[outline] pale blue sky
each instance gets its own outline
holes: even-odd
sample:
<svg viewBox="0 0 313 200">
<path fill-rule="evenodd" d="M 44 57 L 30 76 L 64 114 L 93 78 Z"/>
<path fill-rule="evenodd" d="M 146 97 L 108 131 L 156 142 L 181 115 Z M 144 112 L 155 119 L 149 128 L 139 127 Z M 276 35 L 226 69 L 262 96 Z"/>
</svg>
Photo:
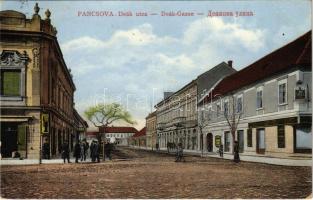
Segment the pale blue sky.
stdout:
<svg viewBox="0 0 313 200">
<path fill-rule="evenodd" d="M 105 90 L 106 96 L 127 106 L 138 122 L 137 129 L 144 126 L 145 116 L 151 111 L 151 106 L 161 99 L 163 91 L 174 91 L 180 88 L 201 73 L 213 67 L 222 61 L 233 60 L 234 67 L 238 70 L 250 64 L 265 55 L 303 34 L 311 29 L 311 1 L 304 0 L 296 1 L 198 1 L 175 1 L 171 2 L 159 1 L 138 2 L 134 1 L 127 2 L 121 1 L 114 2 L 104 1 L 87 2 L 73 1 L 38 1 L 42 18 L 46 9 L 49 8 L 52 14 L 51 21 L 58 31 L 57 37 L 62 49 L 67 66 L 72 69 L 77 90 L 75 96 L 76 106 L 81 115 L 86 107 L 102 100 Z M 157 13 L 164 11 L 177 11 L 204 12 L 205 16 L 185 17 L 163 17 L 159 16 L 139 17 L 78 17 L 78 11 L 111 11 L 115 13 L 119 11 L 143 11 Z M 23 4 L 19 1 L 3 1 L 1 5 L 1 10 L 11 9 L 23 12 L 30 18 L 33 13 L 34 1 L 28 1 Z M 252 11 L 255 15 L 251 17 L 223 17 L 211 18 L 206 16 L 209 10 L 216 11 Z"/>
</svg>

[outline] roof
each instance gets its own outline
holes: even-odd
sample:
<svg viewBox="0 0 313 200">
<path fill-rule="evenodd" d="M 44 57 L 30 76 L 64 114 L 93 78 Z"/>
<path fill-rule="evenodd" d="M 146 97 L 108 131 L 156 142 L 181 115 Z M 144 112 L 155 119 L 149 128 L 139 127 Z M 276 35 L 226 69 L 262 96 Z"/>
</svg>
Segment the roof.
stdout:
<svg viewBox="0 0 313 200">
<path fill-rule="evenodd" d="M 100 126 L 99 131 L 106 133 L 136 133 L 139 131 L 136 128 L 132 127 L 116 127 L 110 126 L 112 127 L 101 127 Z"/>
<path fill-rule="evenodd" d="M 223 79 L 215 88 L 205 99 L 207 100 L 218 95 L 224 95 L 231 92 L 261 80 L 279 73 L 280 72 L 290 69 L 293 67 L 304 67 L 311 70 L 312 59 L 311 56 L 312 51 L 311 42 L 312 33 L 310 31 L 295 40 L 276 50 L 260 59 L 243 69 Z"/>
<path fill-rule="evenodd" d="M 148 119 L 154 117 L 156 117 L 156 111 L 153 112 L 148 114 L 149 115 L 145 118 Z"/>
<path fill-rule="evenodd" d="M 86 136 L 95 136 L 100 132 L 86 132 Z"/>
<path fill-rule="evenodd" d="M 174 96 L 180 93 L 180 92 L 185 90 L 186 89 L 194 85 L 195 83 L 196 85 L 196 79 L 189 82 L 189 83 L 185 85 L 177 91 L 172 93 L 172 94 L 168 96 L 155 105 L 155 109 L 156 108 L 161 105 L 164 104 L 164 103 L 169 101 L 172 97 L 176 97 Z"/>
<path fill-rule="evenodd" d="M 135 134 L 134 133 L 133 137 L 139 137 L 147 135 L 146 134 L 146 127 L 143 128 Z"/>
</svg>

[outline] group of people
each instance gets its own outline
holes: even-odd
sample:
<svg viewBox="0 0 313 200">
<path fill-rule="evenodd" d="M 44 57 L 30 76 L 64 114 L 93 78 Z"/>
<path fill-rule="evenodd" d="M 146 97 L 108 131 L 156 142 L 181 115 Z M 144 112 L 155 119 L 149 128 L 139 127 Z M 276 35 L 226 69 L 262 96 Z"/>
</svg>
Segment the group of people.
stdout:
<svg viewBox="0 0 313 200">
<path fill-rule="evenodd" d="M 85 140 L 81 141 L 80 141 L 75 144 L 74 149 L 74 153 L 75 161 L 77 164 L 79 159 L 82 161 L 80 162 L 85 161 L 86 161 L 86 155 L 89 148 L 89 143 Z M 64 162 L 65 164 L 65 160 L 63 156 Z"/>
<path fill-rule="evenodd" d="M 86 140 L 84 140 L 76 143 L 74 147 L 74 152 L 73 154 L 75 158 L 75 163 L 79 163 L 79 158 L 81 162 L 86 160 L 88 149 L 90 149 L 90 157 L 92 162 L 100 162 L 100 152 L 101 150 L 99 142 L 95 140 L 92 141 L 90 145 L 89 144 Z M 65 164 L 66 160 L 70 163 L 70 151 L 69 146 L 67 142 L 64 142 L 62 146 L 62 157 L 64 161 Z M 104 149 L 105 157 L 111 160 L 112 158 L 111 153 L 113 149 L 113 144 L 106 142 L 104 145 Z"/>
</svg>

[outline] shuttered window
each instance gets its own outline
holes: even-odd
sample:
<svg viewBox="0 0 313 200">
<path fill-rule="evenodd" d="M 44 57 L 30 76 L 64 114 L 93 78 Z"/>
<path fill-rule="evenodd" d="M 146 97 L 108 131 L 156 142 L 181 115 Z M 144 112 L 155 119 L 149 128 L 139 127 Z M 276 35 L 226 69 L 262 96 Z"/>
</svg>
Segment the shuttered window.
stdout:
<svg viewBox="0 0 313 200">
<path fill-rule="evenodd" d="M 277 133 L 278 139 L 278 148 L 285 148 L 285 129 L 284 125 L 280 125 L 279 124 Z"/>
</svg>

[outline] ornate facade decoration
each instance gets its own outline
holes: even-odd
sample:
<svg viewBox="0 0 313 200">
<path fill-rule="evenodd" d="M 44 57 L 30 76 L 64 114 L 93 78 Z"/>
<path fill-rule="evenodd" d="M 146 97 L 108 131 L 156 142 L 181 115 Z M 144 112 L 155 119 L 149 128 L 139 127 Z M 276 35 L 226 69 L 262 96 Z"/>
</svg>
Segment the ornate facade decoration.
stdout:
<svg viewBox="0 0 313 200">
<path fill-rule="evenodd" d="M 35 69 L 39 69 L 39 55 L 40 53 L 39 48 L 35 48 L 32 50 L 33 54 L 33 68 Z"/>
<path fill-rule="evenodd" d="M 1 66 L 5 66 L 20 67 L 25 67 L 27 64 L 29 60 L 29 58 L 25 50 L 23 53 L 24 54 L 22 54 L 17 51 L 13 51 L 3 50 L 1 54 L 1 58 L 0 62 Z"/>
</svg>

